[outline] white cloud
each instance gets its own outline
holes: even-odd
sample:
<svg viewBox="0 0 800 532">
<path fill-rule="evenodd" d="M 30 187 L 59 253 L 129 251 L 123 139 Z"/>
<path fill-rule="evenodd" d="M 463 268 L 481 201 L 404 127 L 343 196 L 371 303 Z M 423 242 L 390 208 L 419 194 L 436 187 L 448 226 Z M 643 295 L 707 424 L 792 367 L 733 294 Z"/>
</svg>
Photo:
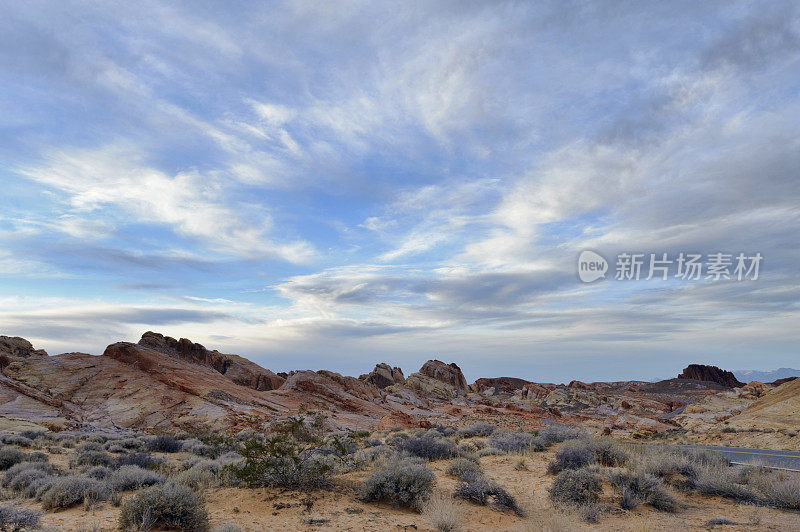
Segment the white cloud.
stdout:
<svg viewBox="0 0 800 532">
<path fill-rule="evenodd" d="M 277 104 L 259 102 L 252 100 L 248 101 L 261 120 L 266 124 L 273 127 L 281 126 L 293 119 L 296 115 L 296 111 L 285 106 Z"/>
<path fill-rule="evenodd" d="M 213 174 L 190 171 L 169 175 L 148 165 L 133 148 L 117 146 L 110 146 L 97 150 L 56 151 L 49 154 L 44 165 L 19 168 L 19 173 L 42 184 L 55 188 L 67 194 L 65 201 L 76 213 L 88 213 L 105 207 L 105 212 L 121 211 L 134 216 L 135 222 L 164 224 L 179 234 L 200 240 L 216 251 L 246 257 L 276 256 L 291 262 L 308 262 L 314 255 L 313 247 L 304 242 L 276 243 L 269 236 L 273 223 L 265 209 L 247 210 L 246 206 L 226 203 L 226 180 Z M 64 232 L 74 231 L 74 227 L 67 225 Z"/>
</svg>

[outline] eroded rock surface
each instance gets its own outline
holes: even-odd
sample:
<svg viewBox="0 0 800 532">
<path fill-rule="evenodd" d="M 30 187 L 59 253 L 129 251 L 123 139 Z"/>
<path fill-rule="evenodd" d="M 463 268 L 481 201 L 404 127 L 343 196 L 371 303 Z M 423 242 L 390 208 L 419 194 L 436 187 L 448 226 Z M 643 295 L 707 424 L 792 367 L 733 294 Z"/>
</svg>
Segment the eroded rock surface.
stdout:
<svg viewBox="0 0 800 532">
<path fill-rule="evenodd" d="M 471 386 L 473 392 L 482 393 L 489 388 L 494 388 L 494 394 L 504 393 L 505 394 L 513 394 L 519 390 L 523 389 L 526 384 L 531 384 L 531 382 L 523 379 L 511 377 L 498 377 L 496 378 L 479 378 Z"/>
<path fill-rule="evenodd" d="M 682 379 L 691 379 L 701 381 L 713 382 L 729 388 L 745 386 L 743 382 L 738 381 L 732 372 L 720 369 L 719 367 L 700 364 L 689 364 L 677 378 Z"/>
<path fill-rule="evenodd" d="M 259 390 L 272 390 L 280 388 L 285 380 L 273 372 L 237 355 L 223 354 L 215 350 L 208 350 L 202 345 L 183 338 L 179 340 L 157 333 L 148 331 L 143 335 L 138 344 L 155 350 L 168 355 L 176 357 L 209 367 L 224 375 L 237 384 Z"/>
<path fill-rule="evenodd" d="M 364 381 L 377 387 L 383 389 L 396 384 L 401 384 L 405 383 L 405 378 L 402 371 L 399 367 L 392 367 L 388 364 L 384 363 L 378 363 L 375 367 L 369 374 L 360 375 L 359 379 Z"/>
<path fill-rule="evenodd" d="M 418 372 L 411 374 L 406 380 L 405 385 L 422 393 L 443 400 L 448 400 L 469 391 L 469 387 L 459 367 L 454 363 L 447 364 L 438 360 L 428 360 Z"/>
</svg>

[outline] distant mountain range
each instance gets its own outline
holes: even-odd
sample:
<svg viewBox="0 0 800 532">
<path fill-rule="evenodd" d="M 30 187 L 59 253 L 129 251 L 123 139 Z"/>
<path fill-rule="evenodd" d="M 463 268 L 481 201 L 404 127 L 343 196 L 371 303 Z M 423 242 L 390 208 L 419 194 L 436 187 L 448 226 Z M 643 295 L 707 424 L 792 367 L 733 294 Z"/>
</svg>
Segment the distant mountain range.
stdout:
<svg viewBox="0 0 800 532">
<path fill-rule="evenodd" d="M 780 379 L 791 377 L 800 377 L 800 369 L 784 368 L 780 368 L 772 371 L 744 370 L 734 370 L 735 377 L 743 382 L 757 381 L 760 382 L 771 382 Z"/>
</svg>

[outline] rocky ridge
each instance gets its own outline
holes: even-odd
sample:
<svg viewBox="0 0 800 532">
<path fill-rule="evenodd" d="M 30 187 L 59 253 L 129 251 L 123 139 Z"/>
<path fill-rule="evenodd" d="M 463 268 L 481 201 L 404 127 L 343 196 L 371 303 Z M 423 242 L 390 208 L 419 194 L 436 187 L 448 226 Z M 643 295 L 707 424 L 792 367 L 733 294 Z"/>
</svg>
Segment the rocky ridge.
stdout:
<svg viewBox="0 0 800 532">
<path fill-rule="evenodd" d="M 755 383 L 735 389 L 715 382 L 683 378 L 654 382 L 635 381 L 557 384 L 532 382 L 514 377 L 480 378 L 470 387 L 458 365 L 431 359 L 406 379 L 401 369 L 381 362 L 370 372 L 355 378 L 324 370 L 301 370 L 279 375 L 237 355 L 224 354 L 190 341 L 147 331 L 137 343 L 120 342 L 109 345 L 101 356 L 72 352 L 51 357 L 22 338 L 0 336 L 0 418 L 58 429 L 89 426 L 113 430 L 128 428 L 162 430 L 206 428 L 217 432 L 261 428 L 270 422 L 310 410 L 323 411 L 331 427 L 358 429 L 428 427 L 434 424 L 455 424 L 487 419 L 514 427 L 539 427 L 551 421 L 568 424 L 580 423 L 608 433 L 637 437 L 678 427 L 681 423 L 714 423 L 743 413 L 751 403 L 769 395 L 773 386 Z M 686 375 L 707 376 L 690 370 Z"/>
</svg>

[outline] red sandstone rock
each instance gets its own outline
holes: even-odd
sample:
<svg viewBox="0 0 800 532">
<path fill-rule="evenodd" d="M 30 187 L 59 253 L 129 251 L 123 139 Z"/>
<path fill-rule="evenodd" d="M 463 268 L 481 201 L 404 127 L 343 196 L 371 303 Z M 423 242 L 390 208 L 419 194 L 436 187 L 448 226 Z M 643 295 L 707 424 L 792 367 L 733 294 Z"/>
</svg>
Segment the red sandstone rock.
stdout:
<svg viewBox="0 0 800 532">
<path fill-rule="evenodd" d="M 171 337 L 149 331 L 145 333 L 137 344 L 154 349 L 170 356 L 174 356 L 212 368 L 230 379 L 237 384 L 259 390 L 271 390 L 280 388 L 285 380 L 269 370 L 265 369 L 250 361 L 237 355 L 223 354 L 215 350 L 211 351 L 198 343 L 194 343 L 184 338 L 177 340 Z"/>
<path fill-rule="evenodd" d="M 495 378 L 478 378 L 471 386 L 472 392 L 480 393 L 489 388 L 495 388 L 495 393 L 514 394 L 517 390 L 521 390 L 526 384 L 530 384 L 530 382 L 523 379 L 511 377 L 499 377 Z"/>
<path fill-rule="evenodd" d="M 731 388 L 744 386 L 744 383 L 739 382 L 732 372 L 723 370 L 715 366 L 704 365 L 700 364 L 691 364 L 684 369 L 682 373 L 678 375 L 678 379 L 689 379 L 712 382 Z"/>
<path fill-rule="evenodd" d="M 377 430 L 386 430 L 394 428 L 408 429 L 409 428 L 430 428 L 432 425 L 430 421 L 423 419 L 414 419 L 409 414 L 402 412 L 396 411 L 383 417 L 377 427 Z"/>
<path fill-rule="evenodd" d="M 359 376 L 359 379 L 369 383 L 381 389 L 383 389 L 396 384 L 403 384 L 405 380 L 402 370 L 398 367 L 393 368 L 389 365 L 385 363 L 378 363 L 371 373 Z"/>
</svg>

